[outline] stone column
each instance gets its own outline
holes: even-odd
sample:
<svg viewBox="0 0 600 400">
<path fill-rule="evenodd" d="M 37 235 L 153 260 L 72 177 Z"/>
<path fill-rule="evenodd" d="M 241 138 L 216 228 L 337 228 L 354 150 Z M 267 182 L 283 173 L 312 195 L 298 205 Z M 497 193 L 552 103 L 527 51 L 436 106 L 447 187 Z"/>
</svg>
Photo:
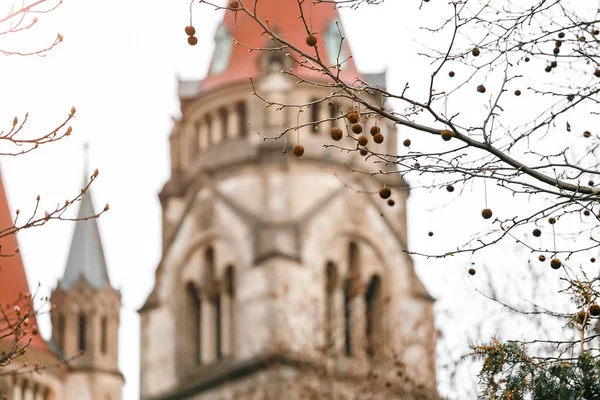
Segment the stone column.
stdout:
<svg viewBox="0 0 600 400">
<path fill-rule="evenodd" d="M 351 335 L 351 341 L 353 352 L 353 354 L 359 358 L 366 358 L 366 305 L 364 299 L 364 291 L 362 290 L 351 299 L 350 307 Z"/>
<path fill-rule="evenodd" d="M 224 358 L 230 357 L 232 354 L 232 342 L 231 337 L 233 336 L 233 332 L 231 324 L 232 320 L 231 319 L 233 305 L 232 300 L 229 294 L 227 292 L 225 287 L 221 292 L 221 335 L 221 339 L 222 353 Z"/>
<path fill-rule="evenodd" d="M 185 129 L 182 129 L 181 124 L 178 124 L 177 129 L 179 153 L 180 167 L 184 170 L 188 168 L 189 166 L 188 139 Z"/>
<path fill-rule="evenodd" d="M 203 290 L 201 297 L 201 351 L 202 363 L 207 364 L 212 363 L 216 358 L 216 342 L 214 324 L 216 319 L 215 316 L 215 310 L 213 302 L 205 295 Z"/>
<path fill-rule="evenodd" d="M 332 301 L 333 303 L 333 308 L 331 324 L 332 340 L 333 348 L 332 350 L 335 355 L 343 354 L 345 345 L 344 318 L 344 294 L 342 285 L 340 284 L 335 288 Z"/>
<path fill-rule="evenodd" d="M 15 379 L 13 382 L 13 389 L 12 391 L 13 395 L 12 399 L 16 400 L 20 400 L 23 398 L 22 393 L 22 382 L 19 380 Z"/>
<path fill-rule="evenodd" d="M 27 383 L 23 385 L 23 389 L 22 398 L 24 400 L 34 400 L 33 385 L 31 382 L 27 382 Z"/>
<path fill-rule="evenodd" d="M 201 152 L 208 150 L 210 143 L 210 127 L 207 119 L 203 119 L 199 124 L 198 128 L 199 144 L 199 148 Z"/>
<path fill-rule="evenodd" d="M 240 117 L 238 113 L 237 104 L 235 104 L 227 108 L 227 112 L 228 138 L 236 138 L 240 136 L 241 132 L 239 131 L 240 125 Z"/>
<path fill-rule="evenodd" d="M 223 140 L 224 130 L 223 124 L 219 114 L 216 113 L 212 115 L 211 138 L 211 145 L 215 145 L 219 143 Z"/>
</svg>

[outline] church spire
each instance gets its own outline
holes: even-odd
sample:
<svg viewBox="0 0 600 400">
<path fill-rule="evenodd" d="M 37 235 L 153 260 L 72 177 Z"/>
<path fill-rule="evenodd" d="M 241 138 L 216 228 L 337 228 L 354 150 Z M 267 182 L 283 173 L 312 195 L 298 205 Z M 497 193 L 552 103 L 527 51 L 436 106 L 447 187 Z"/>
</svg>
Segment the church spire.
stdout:
<svg viewBox="0 0 600 400">
<path fill-rule="evenodd" d="M 259 24 L 242 11 L 227 10 L 224 17 L 215 34 L 215 48 L 208 76 L 201 82 L 200 91 L 205 92 L 216 88 L 247 81 L 260 75 L 259 58 L 263 51 L 249 51 L 249 48 L 273 47 L 273 43 L 263 31 Z M 335 4 L 306 1 L 301 3 L 302 13 L 310 31 L 317 39 L 317 48 L 323 62 L 333 68 L 337 63 L 342 65 L 340 77 L 343 81 L 354 82 L 359 73 L 351 56 L 350 47 L 344 33 Z M 316 53 L 306 42 L 308 35 L 306 26 L 300 16 L 301 12 L 297 0 L 248 0 L 244 3 L 253 13 L 256 9 L 256 17 L 267 25 L 277 23 L 273 30 L 278 36 L 311 55 Z M 293 73 L 312 81 L 328 80 L 322 74 L 314 69 L 293 65 Z M 302 59 L 291 49 L 287 49 L 297 59 Z"/>
<path fill-rule="evenodd" d="M 96 214 L 91 197 L 91 189 L 88 189 L 81 197 L 76 224 L 63 277 L 60 282 L 61 289 L 68 290 L 82 279 L 96 289 L 102 289 L 106 284 L 110 285 L 110 281 L 106 265 L 105 258 L 96 218 L 88 218 Z M 89 177 L 87 147 L 87 142 L 84 146 L 84 164 L 83 187 L 87 186 Z"/>
</svg>

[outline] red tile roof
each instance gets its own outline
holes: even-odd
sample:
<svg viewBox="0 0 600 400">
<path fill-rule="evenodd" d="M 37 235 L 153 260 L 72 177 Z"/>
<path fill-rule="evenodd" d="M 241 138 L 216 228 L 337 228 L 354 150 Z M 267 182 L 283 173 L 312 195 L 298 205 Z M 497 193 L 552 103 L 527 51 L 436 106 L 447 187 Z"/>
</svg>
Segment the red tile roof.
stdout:
<svg viewBox="0 0 600 400">
<path fill-rule="evenodd" d="M 229 33 L 233 38 L 245 45 L 234 44 L 229 59 L 227 66 L 223 72 L 216 74 L 209 74 L 201 84 L 200 91 L 205 92 L 215 88 L 245 81 L 259 75 L 259 57 L 262 51 L 248 51 L 247 45 L 253 48 L 264 47 L 269 47 L 269 36 L 265 34 L 261 26 L 244 12 L 227 10 L 223 22 Z M 251 11 L 257 1 L 256 16 L 264 23 L 272 27 L 275 32 L 285 40 L 311 55 L 315 55 L 315 50 L 306 44 L 307 32 L 303 21 L 299 18 L 300 12 L 297 0 L 246 0 L 245 4 Z M 323 61 L 328 65 L 328 58 L 325 47 L 325 34 L 331 23 L 340 18 L 333 4 L 327 3 L 314 4 L 308 0 L 303 2 L 303 12 L 311 31 L 315 33 L 318 40 L 318 50 Z M 320 81 L 330 81 L 323 74 L 294 64 L 294 72 L 304 78 Z M 340 76 L 344 81 L 352 83 L 359 74 L 352 59 L 344 63 Z M 346 53 L 351 54 L 348 44 L 344 39 Z"/>
<path fill-rule="evenodd" d="M 0 305 L 8 315 L 14 316 L 14 307 L 16 303 L 22 311 L 28 310 L 30 315 L 27 336 L 20 341 L 25 344 L 30 337 L 33 337 L 29 348 L 46 352 L 51 353 L 49 347 L 40 334 L 32 335 L 33 328 L 38 326 L 33 309 L 31 300 L 24 296 L 30 291 L 27 281 L 24 267 L 20 253 L 7 257 L 0 257 Z M 0 232 L 13 225 L 13 218 L 15 214 L 10 212 L 1 174 L 0 175 Z M 4 255 L 13 254 L 18 247 L 17 239 L 15 234 L 11 234 L 0 238 L 1 250 L 0 254 Z M 6 322 L 0 318 L 0 330 L 5 330 Z"/>
</svg>

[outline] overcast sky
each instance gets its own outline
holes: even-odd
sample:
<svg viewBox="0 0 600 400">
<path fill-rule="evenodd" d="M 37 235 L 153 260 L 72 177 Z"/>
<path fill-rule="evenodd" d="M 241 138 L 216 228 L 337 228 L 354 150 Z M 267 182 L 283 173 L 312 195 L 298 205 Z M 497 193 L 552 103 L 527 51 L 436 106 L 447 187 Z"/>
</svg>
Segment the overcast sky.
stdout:
<svg viewBox="0 0 600 400">
<path fill-rule="evenodd" d="M 47 209 L 75 195 L 80 189 L 83 161 L 83 142 L 90 142 L 90 167 L 101 170 L 92 190 L 97 211 L 109 202 L 111 210 L 98 221 L 113 285 L 122 291 L 123 303 L 120 337 L 120 365 L 126 377 L 124 400 L 139 398 L 139 321 L 136 311 L 144 302 L 154 283 L 154 271 L 160 259 L 161 215 L 157 194 L 169 176 L 168 138 L 173 116 L 179 115 L 176 88 L 177 77 L 200 78 L 205 75 L 213 46 L 213 30 L 222 16 L 207 7 L 196 7 L 194 19 L 200 43 L 194 47 L 188 47 L 183 29 L 188 21 L 189 1 L 121 0 L 85 1 L 67 0 L 51 14 L 39 16 L 39 28 L 5 45 L 21 49 L 50 42 L 59 31 L 65 40 L 45 57 L 4 57 L 0 65 L 0 127 L 7 128 L 14 117 L 29 112 L 28 133 L 47 131 L 62 121 L 72 106 L 78 107 L 72 136 L 23 157 L 3 158 L 0 162 L 12 209 L 32 210 L 35 198 L 39 193 Z M 389 88 L 399 92 L 409 77 L 428 77 L 426 61 L 415 56 L 417 46 L 412 42 L 423 11 L 418 10 L 418 1 L 412 0 L 409 8 L 402 1 L 389 1 L 377 7 L 363 8 L 358 12 L 343 12 L 342 19 L 359 69 L 368 72 L 387 70 Z M 49 291 L 62 275 L 74 224 L 54 222 L 43 228 L 21 232 L 19 239 L 31 286 L 39 283 Z M 409 203 L 409 239 L 411 247 L 422 248 L 456 236 L 456 226 L 467 223 L 459 214 L 431 208 L 441 203 L 427 193 L 414 190 Z M 417 271 L 432 294 L 447 304 L 463 304 L 462 312 L 469 314 L 475 306 L 469 299 L 474 291 L 464 271 L 471 261 L 452 262 L 417 259 Z M 446 335 L 465 339 L 469 324 L 447 331 Z M 426 235 L 434 229 L 436 242 Z M 438 309 L 440 320 L 450 317 Z M 478 218 L 473 224 L 475 231 L 481 222 Z M 42 333 L 49 338 L 48 326 Z"/>
</svg>

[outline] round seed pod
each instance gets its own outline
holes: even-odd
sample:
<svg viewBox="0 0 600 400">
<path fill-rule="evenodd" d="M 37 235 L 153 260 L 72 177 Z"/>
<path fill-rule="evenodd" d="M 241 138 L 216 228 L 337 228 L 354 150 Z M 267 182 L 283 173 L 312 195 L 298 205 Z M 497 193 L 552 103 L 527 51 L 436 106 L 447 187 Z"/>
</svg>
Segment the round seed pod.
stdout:
<svg viewBox="0 0 600 400">
<path fill-rule="evenodd" d="M 448 141 L 451 140 L 454 135 L 454 134 L 452 131 L 448 130 L 442 130 L 441 132 L 441 136 L 444 141 Z"/>
<path fill-rule="evenodd" d="M 553 54 L 557 55 L 558 53 L 559 55 L 560 49 L 559 47 L 555 47 L 553 50 Z"/>
<path fill-rule="evenodd" d="M 293 147 L 293 152 L 296 157 L 301 157 L 304 153 L 304 147 L 301 145 L 297 145 Z"/>
<path fill-rule="evenodd" d="M 468 273 L 472 276 L 476 274 L 476 270 L 473 268 L 469 268 Z"/>
<path fill-rule="evenodd" d="M 369 152 L 365 149 L 360 149 L 360 153 L 362 156 L 366 156 L 368 153 Z"/>
<path fill-rule="evenodd" d="M 540 237 L 541 235 L 541 230 L 537 228 L 535 228 L 532 233 L 534 237 Z"/>
<path fill-rule="evenodd" d="M 486 91 L 486 89 L 484 85 L 478 85 L 477 87 L 477 91 L 480 93 L 485 93 Z"/>
<path fill-rule="evenodd" d="M 576 316 L 575 319 L 575 321 L 579 324 L 583 324 L 586 319 L 586 312 L 583 311 L 579 311 Z"/>
<path fill-rule="evenodd" d="M 594 74 L 596 77 L 600 77 L 600 69 L 596 69 L 594 73 Z"/>
<path fill-rule="evenodd" d="M 480 50 L 477 46 L 472 49 L 472 55 L 476 57 L 480 55 Z"/>
<path fill-rule="evenodd" d="M 237 10 L 239 7 L 239 2 L 237 0 L 233 0 L 229 2 L 229 8 L 233 10 Z"/>
<path fill-rule="evenodd" d="M 540 262 L 545 262 L 546 258 L 544 255 L 540 255 L 538 258 Z"/>
<path fill-rule="evenodd" d="M 359 145 L 362 146 L 366 146 L 368 144 L 368 140 L 366 136 L 362 135 L 357 139 Z"/>
<path fill-rule="evenodd" d="M 550 217 L 548 220 L 548 222 L 552 225 L 556 223 L 556 219 L 554 217 Z"/>
<path fill-rule="evenodd" d="M 406 139 L 403 141 L 403 145 L 406 147 L 408 147 L 412 144 L 411 143 L 410 139 Z"/>
<path fill-rule="evenodd" d="M 565 33 L 563 32 L 559 32 L 558 36 L 559 38 L 563 38 L 565 37 Z"/>
<path fill-rule="evenodd" d="M 192 36 L 195 35 L 196 31 L 194 27 L 190 25 L 185 27 L 185 32 L 188 36 Z"/>
<path fill-rule="evenodd" d="M 562 40 L 556 40 L 555 43 L 555 47 L 561 47 L 563 42 Z"/>
<path fill-rule="evenodd" d="M 590 307 L 590 315 L 595 316 L 600 316 L 600 306 L 597 304 L 592 304 Z"/>
<path fill-rule="evenodd" d="M 390 196 L 391 198 L 391 189 L 385 186 L 379 190 L 379 196 L 383 199 L 388 199 Z"/>
<path fill-rule="evenodd" d="M 377 134 L 378 133 L 380 133 L 380 128 L 376 125 L 375 125 L 370 128 L 370 134 L 373 136 Z"/>
<path fill-rule="evenodd" d="M 311 47 L 315 47 L 317 44 L 317 40 L 316 36 L 315 36 L 311 34 L 306 39 L 306 44 Z"/>
<path fill-rule="evenodd" d="M 589 187 L 590 186 L 594 186 L 594 181 L 590 180 L 588 182 Z"/>
<path fill-rule="evenodd" d="M 453 192 L 454 190 L 454 189 L 453 185 L 448 185 L 447 184 L 446 189 L 449 192 Z"/>
<path fill-rule="evenodd" d="M 550 67 L 552 68 L 556 68 L 557 66 L 557 61 L 553 61 L 550 63 Z"/>
<path fill-rule="evenodd" d="M 530 60 L 530 58 L 529 57 L 525 57 L 524 60 L 525 62 L 529 62 Z"/>
<path fill-rule="evenodd" d="M 189 45 L 194 46 L 198 43 L 198 41 L 197 37 L 193 36 L 189 36 L 187 40 Z"/>
<path fill-rule="evenodd" d="M 588 210 L 584 210 L 583 212 L 584 216 L 588 216 L 590 215 L 590 211 Z"/>
<path fill-rule="evenodd" d="M 392 199 L 388 199 L 387 203 L 390 207 L 395 205 L 395 201 Z"/>
<path fill-rule="evenodd" d="M 596 260 L 593 256 L 590 260 L 591 263 L 594 263 Z"/>
<path fill-rule="evenodd" d="M 373 137 L 373 141 L 378 144 L 380 144 L 384 141 L 384 137 L 383 134 L 379 133 L 376 133 Z"/>
<path fill-rule="evenodd" d="M 486 208 L 482 210 L 481 214 L 484 219 L 490 219 L 492 217 L 493 213 L 491 209 L 487 208 Z"/>
<path fill-rule="evenodd" d="M 595 29 L 593 32 L 594 35 L 599 35 L 600 34 L 600 30 Z"/>
<path fill-rule="evenodd" d="M 591 137 L 591 135 L 592 137 L 591 132 L 587 131 L 586 130 L 583 134 L 584 137 L 587 138 Z"/>
<path fill-rule="evenodd" d="M 550 72 L 552 71 L 552 67 L 549 65 L 545 67 L 545 72 L 549 73 Z"/>
<path fill-rule="evenodd" d="M 433 232 L 429 231 L 431 232 L 428 232 L 428 236 L 431 237 L 434 235 Z"/>
<path fill-rule="evenodd" d="M 353 124 L 358 122 L 360 117 L 359 113 L 355 110 L 349 110 L 346 116 L 349 121 L 349 122 Z"/>
<path fill-rule="evenodd" d="M 363 129 L 362 125 L 359 123 L 354 123 L 351 128 L 352 130 L 355 134 L 359 134 L 362 133 Z"/>
<path fill-rule="evenodd" d="M 562 266 L 562 262 L 558 259 L 554 258 L 551 261 L 550 266 L 551 264 L 551 268 L 555 269 L 555 270 L 560 268 Z"/>
<path fill-rule="evenodd" d="M 521 95 L 521 91 L 517 89 L 518 90 L 515 90 L 514 94 L 516 95 L 514 96 L 519 96 Z"/>
<path fill-rule="evenodd" d="M 343 132 L 340 128 L 336 127 L 333 127 L 331 131 L 331 138 L 336 141 L 338 141 L 342 139 L 343 137 Z"/>
<path fill-rule="evenodd" d="M 448 74 L 450 78 L 451 76 L 451 78 L 455 76 L 455 72 L 454 71 L 450 71 Z"/>
</svg>

